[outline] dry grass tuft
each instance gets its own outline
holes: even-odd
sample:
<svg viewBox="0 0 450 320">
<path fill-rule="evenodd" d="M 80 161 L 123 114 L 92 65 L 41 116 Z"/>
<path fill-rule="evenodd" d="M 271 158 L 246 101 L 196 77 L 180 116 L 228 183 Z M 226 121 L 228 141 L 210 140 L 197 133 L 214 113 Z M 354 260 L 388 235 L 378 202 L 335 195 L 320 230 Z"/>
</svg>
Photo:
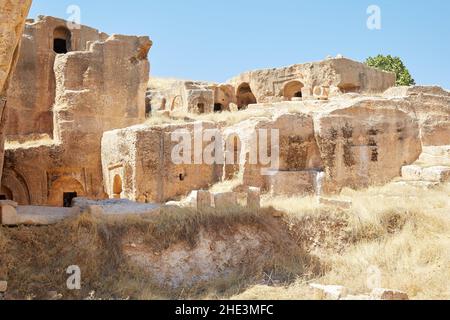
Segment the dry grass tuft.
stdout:
<svg viewBox="0 0 450 320">
<path fill-rule="evenodd" d="M 383 287 L 406 291 L 412 299 L 450 299 L 450 185 L 433 190 L 424 191 L 413 187 L 392 184 L 384 187 L 359 191 L 345 190 L 340 197 L 353 200 L 353 208 L 346 210 L 320 205 L 316 198 L 264 198 L 265 209 L 255 212 L 236 207 L 225 211 L 214 210 L 198 212 L 184 208 L 164 208 L 159 215 L 122 218 L 99 219 L 87 215 L 49 227 L 0 228 L 0 279 L 8 280 L 11 294 L 16 297 L 45 298 L 48 291 L 58 291 L 67 299 L 92 298 L 119 299 L 130 297 L 136 299 L 248 298 L 253 299 L 316 299 L 315 293 L 307 287 L 310 282 L 347 286 L 353 294 L 370 292 L 372 287 Z M 160 253 L 181 242 L 192 248 L 198 244 L 200 232 L 205 231 L 224 238 L 243 226 L 250 227 L 265 239 L 264 244 L 270 252 L 253 261 L 246 261 L 242 268 L 231 273 L 226 277 L 173 290 L 158 286 L 150 274 L 134 265 L 123 254 L 123 239 L 141 239 L 152 252 Z M 65 287 L 67 276 L 65 271 L 69 265 L 79 265 L 83 271 L 83 289 L 79 292 L 67 291 Z M 274 213 L 284 212 L 281 218 L 273 218 Z M 221 190 L 230 188 L 234 182 L 228 182 Z"/>
<path fill-rule="evenodd" d="M 0 278 L 9 280 L 9 292 L 13 297 L 46 299 L 49 291 L 56 291 L 63 294 L 65 299 L 80 299 L 88 297 L 99 299 L 121 299 L 129 297 L 134 299 L 199 298 L 234 295 L 267 274 L 286 283 L 295 279 L 297 275 L 310 272 L 308 268 L 319 270 L 318 261 L 311 259 L 301 248 L 284 236 L 286 232 L 283 224 L 273 217 L 271 209 L 265 209 L 258 212 L 244 210 L 238 207 L 223 211 L 214 210 L 198 212 L 184 208 L 166 207 L 157 216 L 132 216 L 125 218 L 96 218 L 86 214 L 54 226 L 41 227 L 0 228 Z M 124 239 L 141 240 L 152 252 L 161 253 L 178 243 L 184 243 L 193 248 L 197 245 L 201 231 L 204 230 L 211 234 L 230 235 L 241 226 L 248 226 L 264 233 L 272 254 L 267 257 L 263 255 L 256 261 L 250 261 L 224 278 L 193 286 L 187 286 L 177 289 L 162 288 L 156 285 L 152 275 L 134 265 L 124 255 L 123 249 Z M 82 271 L 82 291 L 68 291 L 65 285 L 67 278 L 66 269 L 72 265 L 78 265 Z"/>
<path fill-rule="evenodd" d="M 391 288 L 407 292 L 411 299 L 450 299 L 450 185 L 445 185 L 437 189 L 424 191 L 411 186 L 401 186 L 391 184 L 383 187 L 359 191 L 346 190 L 340 195 L 353 200 L 353 209 L 345 211 L 336 210 L 327 212 L 331 216 L 342 220 L 341 228 L 336 229 L 333 236 L 321 238 L 319 249 L 315 251 L 321 258 L 322 263 L 326 266 L 326 273 L 313 281 L 325 284 L 342 285 L 350 289 L 353 294 L 369 293 L 373 287 Z M 308 281 L 300 277 L 295 284 L 274 290 L 265 286 L 257 286 L 235 297 L 239 299 L 315 299 L 314 293 L 308 288 Z M 303 199 L 265 199 L 267 203 L 287 212 L 291 220 L 304 221 L 319 219 L 326 209 L 311 198 Z M 341 237 L 342 247 L 327 246 L 326 242 L 339 241 L 339 230 L 348 236 Z"/>
</svg>

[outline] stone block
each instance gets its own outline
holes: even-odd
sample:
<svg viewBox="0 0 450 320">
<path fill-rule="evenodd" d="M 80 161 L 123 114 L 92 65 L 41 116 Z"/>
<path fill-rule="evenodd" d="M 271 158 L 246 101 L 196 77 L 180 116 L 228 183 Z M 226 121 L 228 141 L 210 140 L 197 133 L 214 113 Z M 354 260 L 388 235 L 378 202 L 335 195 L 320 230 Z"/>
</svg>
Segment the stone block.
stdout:
<svg viewBox="0 0 450 320">
<path fill-rule="evenodd" d="M 199 190 L 197 193 L 197 209 L 199 210 L 208 209 L 212 207 L 212 199 L 211 194 L 209 191 Z"/>
<path fill-rule="evenodd" d="M 279 171 L 271 175 L 267 176 L 271 194 L 275 196 L 295 196 L 306 195 L 315 193 L 315 184 L 318 172 L 309 170 L 305 170 L 303 171 Z"/>
<path fill-rule="evenodd" d="M 16 208 L 17 204 L 13 202 L 7 201 L 1 201 L 0 204 L 0 221 L 2 225 L 10 226 L 19 224 L 19 221 Z"/>
<path fill-rule="evenodd" d="M 250 209 L 258 210 L 261 206 L 261 189 L 259 188 L 253 187 L 249 187 L 247 193 L 247 207 Z"/>
<path fill-rule="evenodd" d="M 330 285 L 310 284 L 310 287 L 317 291 L 322 299 L 333 300 L 338 300 L 347 296 L 348 292 L 347 288 L 343 287 L 344 286 Z"/>
<path fill-rule="evenodd" d="M 233 192 L 228 192 L 224 193 L 218 193 L 214 194 L 214 200 L 215 208 L 218 209 L 224 209 L 237 206 L 238 205 L 237 198 L 237 194 Z"/>
<path fill-rule="evenodd" d="M 81 213 L 79 207 L 62 208 L 58 207 L 31 206 L 30 206 L 17 206 L 17 224 L 24 225 L 50 225 L 58 223 L 66 219 L 77 216 Z"/>
<path fill-rule="evenodd" d="M 410 166 L 404 166 L 402 169 L 402 175 L 403 179 L 411 181 L 422 181 L 437 182 L 441 183 L 445 182 L 450 181 L 450 167 L 444 166 L 423 167 L 416 165 L 412 165 Z"/>
<path fill-rule="evenodd" d="M 0 293 L 5 293 L 7 291 L 8 285 L 7 281 L 0 281 Z"/>
</svg>

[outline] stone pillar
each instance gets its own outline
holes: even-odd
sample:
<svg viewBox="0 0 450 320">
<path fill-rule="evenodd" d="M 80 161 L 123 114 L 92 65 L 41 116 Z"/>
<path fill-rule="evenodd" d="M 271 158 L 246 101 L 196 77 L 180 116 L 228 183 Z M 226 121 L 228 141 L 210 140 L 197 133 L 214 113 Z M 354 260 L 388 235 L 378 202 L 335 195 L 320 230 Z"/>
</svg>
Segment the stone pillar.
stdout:
<svg viewBox="0 0 450 320">
<path fill-rule="evenodd" d="M 19 221 L 16 208 L 17 208 L 18 204 L 12 201 L 4 200 L 6 201 L 0 201 L 0 224 L 8 226 L 13 225 L 17 225 Z"/>
<path fill-rule="evenodd" d="M 226 209 L 232 207 L 236 207 L 238 204 L 237 198 L 237 194 L 233 192 L 227 192 L 225 193 L 218 193 L 214 194 L 214 198 L 215 208 L 218 209 Z"/>
<path fill-rule="evenodd" d="M 211 200 L 211 194 L 209 191 L 199 190 L 197 193 L 197 209 L 199 210 L 208 209 L 212 207 Z"/>
<path fill-rule="evenodd" d="M 261 206 L 261 189 L 259 188 L 253 187 L 249 187 L 247 193 L 247 207 L 250 209 L 255 210 L 259 210 Z"/>
</svg>

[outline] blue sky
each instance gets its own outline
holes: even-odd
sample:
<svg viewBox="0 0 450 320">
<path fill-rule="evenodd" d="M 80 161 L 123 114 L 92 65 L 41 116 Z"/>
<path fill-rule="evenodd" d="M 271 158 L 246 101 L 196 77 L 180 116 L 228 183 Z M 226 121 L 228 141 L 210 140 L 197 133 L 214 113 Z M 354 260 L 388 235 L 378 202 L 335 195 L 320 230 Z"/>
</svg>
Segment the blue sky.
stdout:
<svg viewBox="0 0 450 320">
<path fill-rule="evenodd" d="M 244 71 L 321 60 L 327 56 L 340 54 L 353 59 L 363 61 L 366 57 L 380 53 L 401 56 L 419 84 L 436 84 L 450 89 L 450 1 L 444 0 L 411 1 L 403 0 L 307 0 L 136 0 L 121 1 L 101 0 L 33 0 L 30 18 L 40 14 L 68 18 L 66 11 L 69 5 L 78 5 L 81 10 L 81 23 L 97 28 L 107 33 L 149 35 L 154 42 L 150 55 L 152 75 L 221 82 Z M 376 4 L 381 8 L 382 30 L 369 30 L 366 26 L 368 5 Z"/>
</svg>

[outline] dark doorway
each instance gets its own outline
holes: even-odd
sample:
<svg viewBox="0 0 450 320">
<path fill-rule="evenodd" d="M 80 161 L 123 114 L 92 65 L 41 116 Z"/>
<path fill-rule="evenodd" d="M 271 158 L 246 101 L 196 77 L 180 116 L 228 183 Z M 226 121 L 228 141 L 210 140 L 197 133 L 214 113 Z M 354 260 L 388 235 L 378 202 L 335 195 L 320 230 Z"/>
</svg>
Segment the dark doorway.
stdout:
<svg viewBox="0 0 450 320">
<path fill-rule="evenodd" d="M 70 51 L 71 51 L 71 38 L 72 36 L 70 30 L 65 27 L 59 27 L 54 30 L 53 37 L 53 49 L 55 53 L 60 54 L 65 54 Z"/>
<path fill-rule="evenodd" d="M 214 105 L 214 112 L 222 112 L 224 108 L 222 104 L 221 103 L 217 103 L 215 104 Z"/>
<path fill-rule="evenodd" d="M 253 93 L 249 84 L 250 83 L 243 83 L 238 87 L 237 92 L 237 99 L 238 109 L 240 110 L 245 109 L 251 104 L 256 104 L 257 102 L 256 98 Z"/>
<path fill-rule="evenodd" d="M 198 103 L 197 106 L 198 113 L 201 114 L 205 113 L 205 104 L 203 103 Z"/>
<path fill-rule="evenodd" d="M 8 200 L 6 195 L 0 195 L 0 201 Z"/>
<path fill-rule="evenodd" d="M 77 198 L 77 193 L 75 192 L 68 192 L 63 194 L 63 206 L 67 208 L 70 207 L 72 207 L 72 202 L 74 198 Z"/>
<path fill-rule="evenodd" d="M 302 93 L 300 90 L 298 93 L 297 91 L 294 95 L 294 97 L 298 98 L 302 98 Z"/>
<path fill-rule="evenodd" d="M 55 53 L 60 54 L 66 54 L 68 51 L 67 44 L 67 40 L 63 39 L 54 38 L 54 49 Z"/>
<path fill-rule="evenodd" d="M 145 116 L 146 118 L 150 118 L 152 113 L 152 107 L 150 98 L 147 97 L 145 101 Z"/>
</svg>

